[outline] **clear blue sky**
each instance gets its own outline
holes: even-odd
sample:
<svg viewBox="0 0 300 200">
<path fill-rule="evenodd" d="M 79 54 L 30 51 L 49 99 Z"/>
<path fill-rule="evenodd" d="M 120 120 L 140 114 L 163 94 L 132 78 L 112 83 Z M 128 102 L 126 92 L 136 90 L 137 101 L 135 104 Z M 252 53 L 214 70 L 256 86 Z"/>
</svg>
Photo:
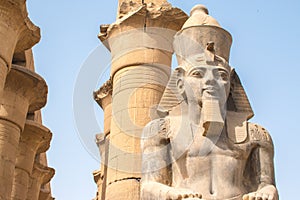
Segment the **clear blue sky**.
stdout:
<svg viewBox="0 0 300 200">
<path fill-rule="evenodd" d="M 300 67 L 297 60 L 300 56 L 299 50 L 300 42 L 300 28 L 299 24 L 300 14 L 300 4 L 299 0 L 271 1 L 254 0 L 250 1 L 227 0 L 226 2 L 214 0 L 205 0 L 201 1 L 191 0 L 187 1 L 177 0 L 172 0 L 171 3 L 187 12 L 196 4 L 200 3 L 207 6 L 211 15 L 217 19 L 223 27 L 231 33 L 234 41 L 232 45 L 230 63 L 237 71 L 245 88 L 255 113 L 255 117 L 251 121 L 259 123 L 268 129 L 274 140 L 275 148 L 276 179 L 281 199 L 287 200 L 296 198 L 299 186 L 300 152 L 300 128 L 297 121 L 300 109 L 299 107 L 300 97 L 299 81 Z M 100 72 L 108 63 L 100 54 L 104 49 L 97 38 L 100 24 L 107 24 L 115 21 L 117 6 L 117 1 L 104 1 L 54 0 L 48 1 L 28 0 L 28 6 L 29 14 L 33 22 L 41 28 L 42 34 L 41 42 L 34 47 L 35 62 L 37 72 L 43 76 L 47 82 L 49 87 L 48 103 L 43 110 L 43 116 L 44 124 L 54 132 L 51 148 L 48 152 L 49 166 L 56 168 L 56 174 L 51 183 L 54 197 L 59 200 L 80 200 L 91 199 L 95 196 L 96 186 L 93 181 L 92 171 L 99 168 L 99 163 L 87 150 L 94 153 L 93 135 L 101 131 L 99 127 L 86 129 L 86 133 L 77 132 L 73 111 L 73 93 L 79 72 L 87 65 L 86 59 L 92 57 L 89 70 L 94 71 L 98 66 Z M 99 87 L 99 83 L 91 86 L 91 90 L 81 95 L 92 99 L 92 91 Z M 95 115 L 101 115 L 100 109 L 94 103 Z M 85 109 L 84 101 L 80 108 Z M 87 138 L 91 142 L 86 144 Z M 96 73 L 89 76 L 94 77 Z"/>
</svg>

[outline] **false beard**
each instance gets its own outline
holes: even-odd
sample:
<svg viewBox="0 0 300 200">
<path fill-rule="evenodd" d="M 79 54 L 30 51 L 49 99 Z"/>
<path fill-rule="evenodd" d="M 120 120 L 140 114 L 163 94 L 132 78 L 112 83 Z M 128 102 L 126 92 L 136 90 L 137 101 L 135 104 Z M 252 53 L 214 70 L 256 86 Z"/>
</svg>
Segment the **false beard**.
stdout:
<svg viewBox="0 0 300 200">
<path fill-rule="evenodd" d="M 221 108 L 219 100 L 211 99 L 209 100 L 203 100 L 202 103 L 201 115 L 201 119 L 200 119 L 204 129 L 203 136 L 210 137 L 219 137 L 221 134 L 223 130 L 224 126 L 225 117 L 222 111 L 223 108 Z"/>
</svg>

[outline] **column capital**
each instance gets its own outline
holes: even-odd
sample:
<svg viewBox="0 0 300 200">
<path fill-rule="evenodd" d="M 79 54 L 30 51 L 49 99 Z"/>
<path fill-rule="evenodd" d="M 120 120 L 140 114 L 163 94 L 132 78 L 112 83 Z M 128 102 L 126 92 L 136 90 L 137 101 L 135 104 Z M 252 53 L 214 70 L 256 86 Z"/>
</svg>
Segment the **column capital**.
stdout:
<svg viewBox="0 0 300 200">
<path fill-rule="evenodd" d="M 43 185 L 49 182 L 53 177 L 55 173 L 55 171 L 54 169 L 43 165 L 37 162 L 35 162 L 33 167 L 32 176 L 31 176 L 32 178 L 37 180 L 37 182 L 41 185 Z"/>
<path fill-rule="evenodd" d="M 93 93 L 94 97 L 94 99 L 103 110 L 104 110 L 106 106 L 112 102 L 112 92 L 113 88 L 111 79 L 110 79 L 104 83 L 98 90 Z"/>
<path fill-rule="evenodd" d="M 15 52 L 20 52 L 30 48 L 40 41 L 40 31 L 39 27 L 35 26 L 29 18 L 26 6 L 26 0 L 11 0 L 9 1 L 0 1 L 0 37 L 1 45 L 7 47 L 0 49 L 0 56 L 6 63 L 9 68 L 11 65 L 12 57 Z"/>
<path fill-rule="evenodd" d="M 115 73 L 119 70 L 125 67 L 152 63 L 154 65 L 171 66 L 171 62 L 173 51 L 173 38 L 177 31 L 181 29 L 182 26 L 188 17 L 182 10 L 173 7 L 167 3 L 159 5 L 151 3 L 141 5 L 124 2 L 124 5 L 119 8 L 121 13 L 123 8 L 129 10 L 129 11 L 116 20 L 116 22 L 110 25 L 105 25 L 100 27 L 100 33 L 98 36 L 102 42 L 111 52 L 112 57 L 111 72 L 111 77 L 114 78 Z"/>
<path fill-rule="evenodd" d="M 94 183 L 95 181 L 96 185 L 101 178 L 103 181 L 103 176 L 100 169 L 93 171 Z"/>
<path fill-rule="evenodd" d="M 38 123 L 31 120 L 26 120 L 25 126 L 23 131 L 20 136 L 20 141 L 18 149 L 18 155 L 16 161 L 16 167 L 23 169 L 30 174 L 32 171 L 35 155 L 43 152 L 47 151 L 50 146 L 50 142 L 52 137 L 52 134 L 50 130 L 44 126 Z"/>
<path fill-rule="evenodd" d="M 128 31 L 134 29 L 149 27 L 157 27 L 161 28 L 170 29 L 176 32 L 180 30 L 182 26 L 188 18 L 188 15 L 180 9 L 173 6 L 167 2 L 159 4 L 151 3 L 146 3 L 142 4 L 137 2 L 127 1 L 123 1 L 119 7 L 119 14 L 118 18 L 115 23 L 109 25 L 105 24 L 100 26 L 100 32 L 98 37 L 102 42 L 113 36 L 117 35 L 121 32 Z"/>
<path fill-rule="evenodd" d="M 0 103 L 3 105 L 0 108 L 0 118 L 10 121 L 18 125 L 21 130 L 23 130 L 26 118 L 27 113 L 35 111 L 40 109 L 46 104 L 47 98 L 48 88 L 46 83 L 44 79 L 40 76 L 34 72 L 21 66 L 13 65 L 10 71 L 7 76 L 5 85 L 1 95 Z"/>
<path fill-rule="evenodd" d="M 51 180 L 55 173 L 55 171 L 54 169 L 43 165 L 36 161 L 34 164 L 33 170 L 32 172 L 30 184 L 28 188 L 28 191 L 27 200 L 38 200 L 40 196 L 41 192 L 41 187 L 47 183 Z M 50 199 L 52 198 L 50 195 Z"/>
</svg>

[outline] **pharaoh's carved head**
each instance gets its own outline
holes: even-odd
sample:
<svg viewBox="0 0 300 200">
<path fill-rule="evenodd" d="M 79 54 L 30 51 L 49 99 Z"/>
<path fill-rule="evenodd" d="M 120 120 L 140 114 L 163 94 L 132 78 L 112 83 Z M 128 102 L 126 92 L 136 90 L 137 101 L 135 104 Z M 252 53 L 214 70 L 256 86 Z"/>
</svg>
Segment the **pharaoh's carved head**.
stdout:
<svg viewBox="0 0 300 200">
<path fill-rule="evenodd" d="M 231 35 L 217 24 L 212 22 L 217 20 L 205 22 L 196 14 L 192 12 L 191 16 L 183 26 L 182 30 L 175 35 L 173 46 L 176 54 L 179 65 L 172 74 L 164 93 L 158 108 L 159 112 L 168 113 L 175 106 L 184 101 L 191 103 L 196 103 L 200 105 L 206 100 L 213 100 L 218 101 L 221 107 L 236 113 L 243 113 L 247 120 L 253 116 L 253 112 L 241 82 L 234 69 L 230 67 L 228 63 L 232 39 Z M 204 7 L 199 5 L 194 8 Z"/>
<path fill-rule="evenodd" d="M 202 108 L 203 101 L 218 101 L 223 108 L 227 101 L 229 95 L 230 89 L 230 79 L 231 69 L 225 60 L 217 57 L 216 56 L 214 61 L 207 61 L 204 55 L 196 55 L 189 58 L 183 65 L 176 68 L 177 74 L 177 78 L 176 85 L 178 92 L 182 98 L 190 104 L 198 105 Z"/>
</svg>

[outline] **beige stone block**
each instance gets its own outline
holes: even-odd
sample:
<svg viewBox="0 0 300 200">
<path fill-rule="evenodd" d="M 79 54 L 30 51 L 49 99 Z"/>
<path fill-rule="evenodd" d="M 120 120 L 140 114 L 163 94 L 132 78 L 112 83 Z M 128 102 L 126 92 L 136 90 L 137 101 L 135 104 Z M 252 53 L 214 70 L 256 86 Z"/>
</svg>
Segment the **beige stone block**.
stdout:
<svg viewBox="0 0 300 200">
<path fill-rule="evenodd" d="M 114 200 L 122 198 L 122 199 L 131 200 L 138 200 L 140 199 L 139 190 L 140 192 L 140 187 L 139 180 L 135 179 L 124 179 L 126 180 L 118 181 L 107 186 L 106 196 L 106 200 Z"/>
</svg>

